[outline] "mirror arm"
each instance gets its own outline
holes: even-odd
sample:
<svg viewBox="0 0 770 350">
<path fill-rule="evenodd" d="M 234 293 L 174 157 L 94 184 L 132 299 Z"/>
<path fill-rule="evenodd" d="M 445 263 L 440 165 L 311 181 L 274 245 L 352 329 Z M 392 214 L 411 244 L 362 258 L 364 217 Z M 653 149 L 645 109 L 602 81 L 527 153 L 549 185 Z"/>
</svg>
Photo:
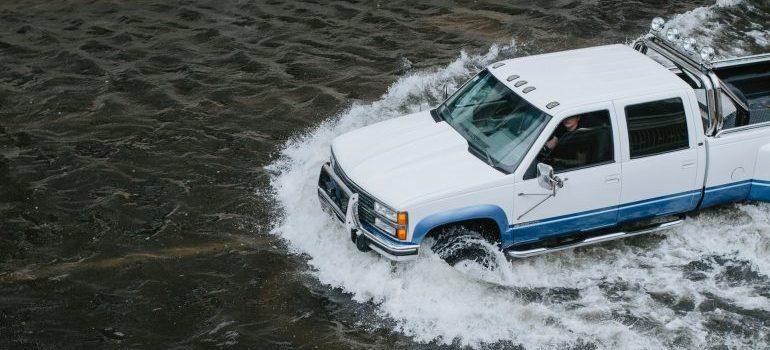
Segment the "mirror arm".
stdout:
<svg viewBox="0 0 770 350">
<path fill-rule="evenodd" d="M 519 220 L 531 212 L 542 204 L 549 199 L 553 197 L 555 197 L 555 189 L 553 190 L 554 192 L 553 193 L 545 194 L 528 194 L 520 193 L 519 196 L 528 195 L 542 195 L 547 196 L 544 198 L 530 209 L 520 215 L 517 219 L 517 221 Z"/>
<path fill-rule="evenodd" d="M 553 169 L 545 163 L 538 163 L 538 179 L 540 186 L 551 192 L 549 193 L 519 193 L 518 196 L 544 196 L 544 198 L 532 207 L 517 217 L 517 222 L 518 221 L 551 198 L 555 198 L 559 188 L 563 188 L 564 182 L 568 180 L 567 178 L 561 179 L 559 176 L 555 175 Z"/>
</svg>

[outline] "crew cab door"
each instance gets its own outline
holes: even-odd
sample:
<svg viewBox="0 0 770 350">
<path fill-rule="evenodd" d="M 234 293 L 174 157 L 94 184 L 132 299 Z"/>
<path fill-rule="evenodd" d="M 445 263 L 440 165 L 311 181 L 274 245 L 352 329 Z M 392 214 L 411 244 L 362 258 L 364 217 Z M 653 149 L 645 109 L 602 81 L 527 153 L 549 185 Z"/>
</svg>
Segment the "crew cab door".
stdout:
<svg viewBox="0 0 770 350">
<path fill-rule="evenodd" d="M 615 225 L 617 221 L 617 206 L 620 200 L 621 182 L 620 152 L 617 120 L 611 103 L 604 103 L 565 112 L 564 117 L 551 123 L 541 136 L 523 163 L 519 180 L 515 185 L 512 242 L 504 247 L 514 244 L 524 244 Z M 564 181 L 563 187 L 556 189 L 555 196 L 549 196 L 552 192 L 541 187 L 538 182 L 536 167 L 541 162 L 552 166 L 556 175 Z M 579 128 L 562 139 L 552 151 L 542 149 L 564 119 L 580 116 Z"/>
<path fill-rule="evenodd" d="M 693 123 L 700 122 L 689 106 L 688 96 L 680 93 L 671 92 L 649 96 L 616 101 L 615 106 L 619 116 L 623 152 L 622 173 L 623 179 L 618 221 L 625 222 L 685 212 L 695 208 L 700 198 L 702 183 L 698 183 L 705 160 L 698 154 L 702 144 L 698 145 L 693 130 L 699 130 Z"/>
</svg>

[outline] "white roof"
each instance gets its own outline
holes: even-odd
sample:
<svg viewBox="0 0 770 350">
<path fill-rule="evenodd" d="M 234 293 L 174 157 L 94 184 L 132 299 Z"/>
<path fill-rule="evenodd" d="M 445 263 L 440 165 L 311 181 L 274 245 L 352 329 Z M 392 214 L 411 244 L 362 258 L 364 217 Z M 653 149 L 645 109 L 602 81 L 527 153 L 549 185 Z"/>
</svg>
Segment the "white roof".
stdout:
<svg viewBox="0 0 770 350">
<path fill-rule="evenodd" d="M 689 87 L 685 82 L 661 65 L 645 55 L 625 45 L 616 44 L 516 58 L 498 62 L 489 67 L 489 71 L 510 88 L 539 108 L 553 115 L 560 110 L 587 104 L 614 100 L 623 98 L 640 96 L 651 93 L 677 89 L 684 89 Z M 559 102 L 559 106 L 549 110 L 544 106 L 553 101 Z M 535 90 L 525 94 L 521 90 L 533 85 Z M 520 75 L 518 79 L 508 82 L 507 78 L 512 75 Z M 514 84 L 523 80 L 528 83 L 516 88 Z"/>
</svg>

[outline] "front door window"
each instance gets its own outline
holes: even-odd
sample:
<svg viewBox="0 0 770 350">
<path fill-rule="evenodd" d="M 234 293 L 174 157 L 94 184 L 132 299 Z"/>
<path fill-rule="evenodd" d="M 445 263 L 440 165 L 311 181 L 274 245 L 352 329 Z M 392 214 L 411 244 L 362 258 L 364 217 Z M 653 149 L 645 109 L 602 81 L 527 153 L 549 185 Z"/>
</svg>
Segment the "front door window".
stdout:
<svg viewBox="0 0 770 350">
<path fill-rule="evenodd" d="M 555 172 L 560 173 L 614 162 L 614 151 L 612 127 L 609 113 L 606 109 L 599 111 L 577 114 L 564 119 L 550 136 L 526 174 L 525 179 L 535 178 L 536 174 L 536 163 L 544 163 L 552 166 Z"/>
</svg>

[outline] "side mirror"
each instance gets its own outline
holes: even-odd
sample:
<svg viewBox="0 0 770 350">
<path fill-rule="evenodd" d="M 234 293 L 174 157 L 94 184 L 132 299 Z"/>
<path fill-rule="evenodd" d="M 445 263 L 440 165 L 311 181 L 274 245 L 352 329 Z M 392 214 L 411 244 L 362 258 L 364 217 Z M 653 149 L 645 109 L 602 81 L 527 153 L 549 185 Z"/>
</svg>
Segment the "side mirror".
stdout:
<svg viewBox="0 0 770 350">
<path fill-rule="evenodd" d="M 544 163 L 538 163 L 537 167 L 538 175 L 538 182 L 541 187 L 545 189 L 550 191 L 554 191 L 558 188 L 563 188 L 563 180 L 558 177 L 554 175 L 553 167 Z"/>
<path fill-rule="evenodd" d="M 543 163 L 538 163 L 537 168 L 538 178 L 538 182 L 541 187 L 548 190 L 553 190 L 554 188 L 553 182 L 551 180 L 553 173 L 553 169 L 550 165 Z"/>
</svg>

